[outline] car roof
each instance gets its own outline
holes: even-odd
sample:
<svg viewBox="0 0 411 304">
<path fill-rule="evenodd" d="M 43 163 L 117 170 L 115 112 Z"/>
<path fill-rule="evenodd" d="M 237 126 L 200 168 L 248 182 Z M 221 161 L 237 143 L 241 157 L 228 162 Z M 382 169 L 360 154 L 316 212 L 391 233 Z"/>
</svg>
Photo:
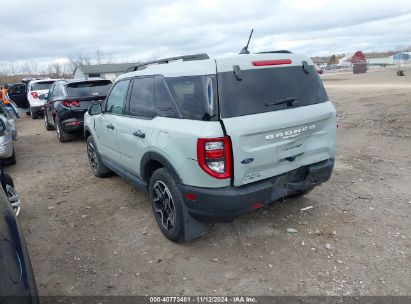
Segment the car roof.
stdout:
<svg viewBox="0 0 411 304">
<path fill-rule="evenodd" d="M 132 72 L 126 73 L 119 76 L 118 80 L 129 77 L 148 75 L 163 75 L 166 77 L 191 76 L 198 75 L 204 75 L 215 74 L 216 70 L 215 63 L 215 59 L 203 59 L 205 60 L 189 61 L 176 61 L 164 64 L 158 64 L 148 65 L 145 69 L 139 70 Z"/>
<path fill-rule="evenodd" d="M 56 81 L 60 79 L 36 79 L 38 80 L 33 80 L 28 83 L 38 83 L 45 82 Z"/>
<path fill-rule="evenodd" d="M 107 81 L 112 82 L 111 80 L 103 78 L 80 78 L 76 79 L 61 79 L 57 81 L 64 82 L 67 84 L 76 83 L 86 82 L 101 81 Z"/>
<path fill-rule="evenodd" d="M 130 77 L 154 75 L 162 75 L 166 77 L 177 77 L 186 76 L 207 75 L 216 74 L 217 68 L 219 72 L 233 71 L 233 66 L 236 65 L 243 69 L 250 69 L 279 67 L 284 65 L 273 65 L 257 67 L 253 65 L 252 61 L 277 60 L 289 60 L 292 62 L 287 64 L 287 66 L 301 66 L 303 61 L 306 61 L 308 65 L 314 65 L 311 59 L 303 55 L 286 52 L 271 52 L 273 53 L 268 53 L 232 55 L 211 59 L 207 59 L 187 61 L 174 61 L 167 63 L 155 64 L 150 64 L 139 70 L 123 74 L 116 80 L 118 80 Z"/>
</svg>

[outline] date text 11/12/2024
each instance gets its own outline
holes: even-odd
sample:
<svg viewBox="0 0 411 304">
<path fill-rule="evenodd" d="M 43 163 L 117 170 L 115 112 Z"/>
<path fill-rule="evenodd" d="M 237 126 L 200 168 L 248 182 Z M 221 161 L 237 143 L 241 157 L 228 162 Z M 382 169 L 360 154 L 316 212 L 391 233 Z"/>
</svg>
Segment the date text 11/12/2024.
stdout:
<svg viewBox="0 0 411 304">
<path fill-rule="evenodd" d="M 185 296 L 159 296 L 155 297 L 150 297 L 150 303 L 257 303 L 256 297 L 238 296 L 234 296 L 230 297 L 224 296 L 197 296 L 193 297 Z"/>
</svg>

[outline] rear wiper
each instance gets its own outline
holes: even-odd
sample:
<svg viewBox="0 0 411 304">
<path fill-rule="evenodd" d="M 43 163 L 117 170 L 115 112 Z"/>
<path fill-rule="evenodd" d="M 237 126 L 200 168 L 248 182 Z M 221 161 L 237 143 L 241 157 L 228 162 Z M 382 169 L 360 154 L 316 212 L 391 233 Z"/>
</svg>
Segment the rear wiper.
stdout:
<svg viewBox="0 0 411 304">
<path fill-rule="evenodd" d="M 280 100 L 270 103 L 265 104 L 265 106 L 269 106 L 278 105 L 282 104 L 287 103 L 288 106 L 292 106 L 298 104 L 298 102 L 295 97 L 291 97 L 289 98 L 288 98 Z"/>
</svg>

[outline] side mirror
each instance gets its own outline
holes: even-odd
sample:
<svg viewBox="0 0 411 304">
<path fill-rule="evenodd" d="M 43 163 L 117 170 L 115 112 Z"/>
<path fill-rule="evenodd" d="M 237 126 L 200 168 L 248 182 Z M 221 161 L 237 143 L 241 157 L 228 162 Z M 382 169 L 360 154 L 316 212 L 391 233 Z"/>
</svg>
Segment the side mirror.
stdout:
<svg viewBox="0 0 411 304">
<path fill-rule="evenodd" d="M 100 103 L 95 103 L 97 104 L 93 104 L 89 107 L 88 112 L 88 114 L 92 116 L 101 114 L 102 112 L 102 108 Z"/>
</svg>

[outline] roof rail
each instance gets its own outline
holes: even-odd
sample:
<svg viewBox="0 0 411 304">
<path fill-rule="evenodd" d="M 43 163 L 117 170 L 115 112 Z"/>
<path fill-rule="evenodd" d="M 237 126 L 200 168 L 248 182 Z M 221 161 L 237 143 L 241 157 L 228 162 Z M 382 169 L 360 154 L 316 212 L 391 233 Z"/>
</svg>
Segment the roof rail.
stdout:
<svg viewBox="0 0 411 304">
<path fill-rule="evenodd" d="M 277 50 L 273 51 L 267 51 L 259 52 L 256 54 L 260 54 L 275 53 L 287 53 L 292 54 L 292 52 L 287 50 Z"/>
<path fill-rule="evenodd" d="M 127 69 L 126 73 L 127 72 L 130 72 L 145 69 L 147 66 L 155 64 L 166 64 L 170 62 L 179 60 L 186 61 L 190 61 L 203 60 L 210 59 L 210 58 L 206 53 L 202 53 L 200 54 L 186 55 L 174 57 L 172 57 L 156 60 L 140 63 Z"/>
</svg>

